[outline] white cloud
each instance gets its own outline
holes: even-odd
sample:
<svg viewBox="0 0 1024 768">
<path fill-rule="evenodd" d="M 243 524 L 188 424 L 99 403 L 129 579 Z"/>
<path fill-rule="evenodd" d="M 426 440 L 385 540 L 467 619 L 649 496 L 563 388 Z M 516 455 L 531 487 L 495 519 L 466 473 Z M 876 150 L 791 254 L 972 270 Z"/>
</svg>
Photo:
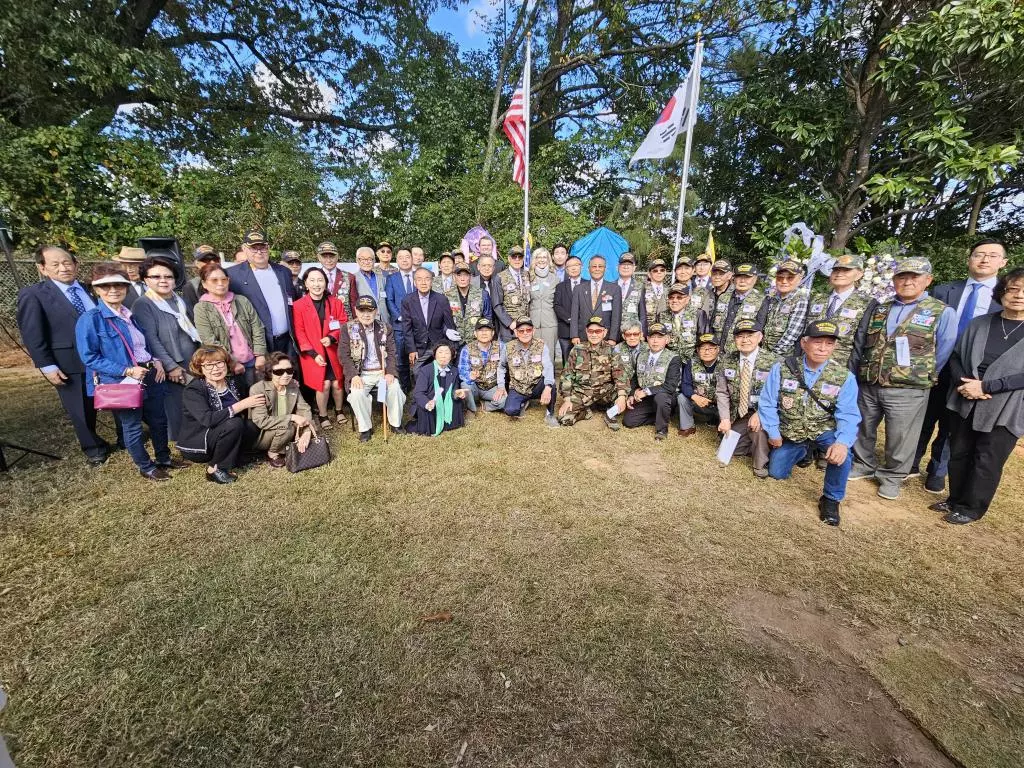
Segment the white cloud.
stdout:
<svg viewBox="0 0 1024 768">
<path fill-rule="evenodd" d="M 474 37 L 484 32 L 486 24 L 497 17 L 501 9 L 499 0 L 472 0 L 466 16 L 466 32 L 469 37 Z"/>
</svg>

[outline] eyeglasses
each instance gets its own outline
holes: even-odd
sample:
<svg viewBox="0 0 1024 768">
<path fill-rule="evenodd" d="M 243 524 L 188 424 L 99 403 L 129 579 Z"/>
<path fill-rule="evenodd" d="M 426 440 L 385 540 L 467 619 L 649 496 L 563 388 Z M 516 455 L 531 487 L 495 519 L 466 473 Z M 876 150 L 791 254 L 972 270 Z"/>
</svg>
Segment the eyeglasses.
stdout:
<svg viewBox="0 0 1024 768">
<path fill-rule="evenodd" d="M 642 334 L 638 331 L 634 331 L 632 332 L 623 332 L 623 336 L 629 338 L 638 337 Z"/>
<path fill-rule="evenodd" d="M 209 277 L 205 282 L 214 284 L 227 283 L 229 282 L 229 278 L 225 277 L 219 277 L 221 278 L 213 277 Z"/>
<path fill-rule="evenodd" d="M 293 375 L 294 369 L 289 367 L 289 368 L 276 369 L 272 369 L 273 375 L 278 376 Z"/>
<path fill-rule="evenodd" d="M 201 369 L 213 369 L 217 368 L 221 366 L 226 366 L 226 363 L 223 361 L 217 361 L 213 362 L 205 363 L 201 364 Z"/>
<path fill-rule="evenodd" d="M 665 272 L 668 270 L 664 267 L 656 267 L 651 270 L 651 272 Z"/>
</svg>

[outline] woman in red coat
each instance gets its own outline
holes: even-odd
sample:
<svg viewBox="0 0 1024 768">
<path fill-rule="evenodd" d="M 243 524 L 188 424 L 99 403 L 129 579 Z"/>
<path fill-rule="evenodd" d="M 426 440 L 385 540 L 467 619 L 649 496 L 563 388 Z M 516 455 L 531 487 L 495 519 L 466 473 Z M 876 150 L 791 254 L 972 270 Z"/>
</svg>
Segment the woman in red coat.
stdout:
<svg viewBox="0 0 1024 768">
<path fill-rule="evenodd" d="M 332 426 L 327 414 L 329 393 L 333 400 L 338 424 L 347 422 L 343 412 L 343 378 L 342 369 L 338 356 L 338 343 L 342 326 L 348 319 L 342 302 L 327 293 L 327 277 L 324 271 L 318 267 L 312 267 L 305 272 L 302 281 L 307 294 L 293 303 L 293 321 L 296 340 L 300 351 L 300 363 L 304 384 L 315 391 L 321 428 L 328 429 Z"/>
</svg>

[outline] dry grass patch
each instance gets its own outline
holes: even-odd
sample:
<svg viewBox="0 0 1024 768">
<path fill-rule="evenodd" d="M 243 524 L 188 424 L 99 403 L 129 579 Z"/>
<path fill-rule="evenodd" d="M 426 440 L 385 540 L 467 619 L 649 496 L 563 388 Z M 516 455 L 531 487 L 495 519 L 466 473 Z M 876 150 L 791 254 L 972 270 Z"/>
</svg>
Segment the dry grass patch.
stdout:
<svg viewBox="0 0 1024 768">
<path fill-rule="evenodd" d="M 0 483 L 5 505 L 0 515 L 0 681 L 13 700 L 0 723 L 20 767 L 57 766 L 475 765 L 480 766 L 850 766 L 945 765 L 944 750 L 967 766 L 1009 766 L 1020 725 L 1017 681 L 1024 670 L 1019 565 L 1023 462 L 1015 458 L 989 519 L 965 530 L 945 527 L 925 507 L 934 498 L 910 485 L 901 504 L 880 508 L 870 487 L 853 487 L 842 529 L 827 529 L 815 520 L 820 473 L 804 469 L 789 483 L 757 481 L 744 461 L 719 469 L 710 432 L 655 444 L 652 429 L 611 433 L 597 419 L 561 431 L 544 428 L 540 409 L 530 409 L 523 424 L 490 413 L 440 440 L 400 437 L 359 446 L 348 429 L 333 430 L 334 463 L 294 477 L 259 465 L 230 488 L 213 487 L 195 467 L 156 487 L 143 482 L 122 453 L 94 472 L 77 455 L 52 466 L 32 460 Z M 0 434 L 70 451 L 71 431 L 56 418 L 57 400 L 33 375 L 3 372 Z M 901 659 L 912 651 L 956 661 L 956 676 L 996 704 L 974 709 L 970 727 L 941 728 L 942 712 L 959 713 L 963 688 Z M 449 611 L 451 621 L 422 620 Z"/>
</svg>

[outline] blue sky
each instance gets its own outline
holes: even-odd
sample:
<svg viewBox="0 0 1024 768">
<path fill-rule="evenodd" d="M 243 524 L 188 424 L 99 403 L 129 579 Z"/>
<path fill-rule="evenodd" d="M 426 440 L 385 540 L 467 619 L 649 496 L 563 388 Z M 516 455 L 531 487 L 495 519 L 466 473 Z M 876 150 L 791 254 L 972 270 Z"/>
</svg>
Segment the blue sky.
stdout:
<svg viewBox="0 0 1024 768">
<path fill-rule="evenodd" d="M 463 50 L 484 49 L 487 45 L 487 36 L 482 28 L 482 21 L 500 15 L 502 11 L 502 0 L 462 0 L 455 9 L 441 8 L 430 16 L 428 23 L 431 29 L 449 34 Z M 510 14 L 514 12 L 514 3 L 510 10 Z"/>
</svg>

